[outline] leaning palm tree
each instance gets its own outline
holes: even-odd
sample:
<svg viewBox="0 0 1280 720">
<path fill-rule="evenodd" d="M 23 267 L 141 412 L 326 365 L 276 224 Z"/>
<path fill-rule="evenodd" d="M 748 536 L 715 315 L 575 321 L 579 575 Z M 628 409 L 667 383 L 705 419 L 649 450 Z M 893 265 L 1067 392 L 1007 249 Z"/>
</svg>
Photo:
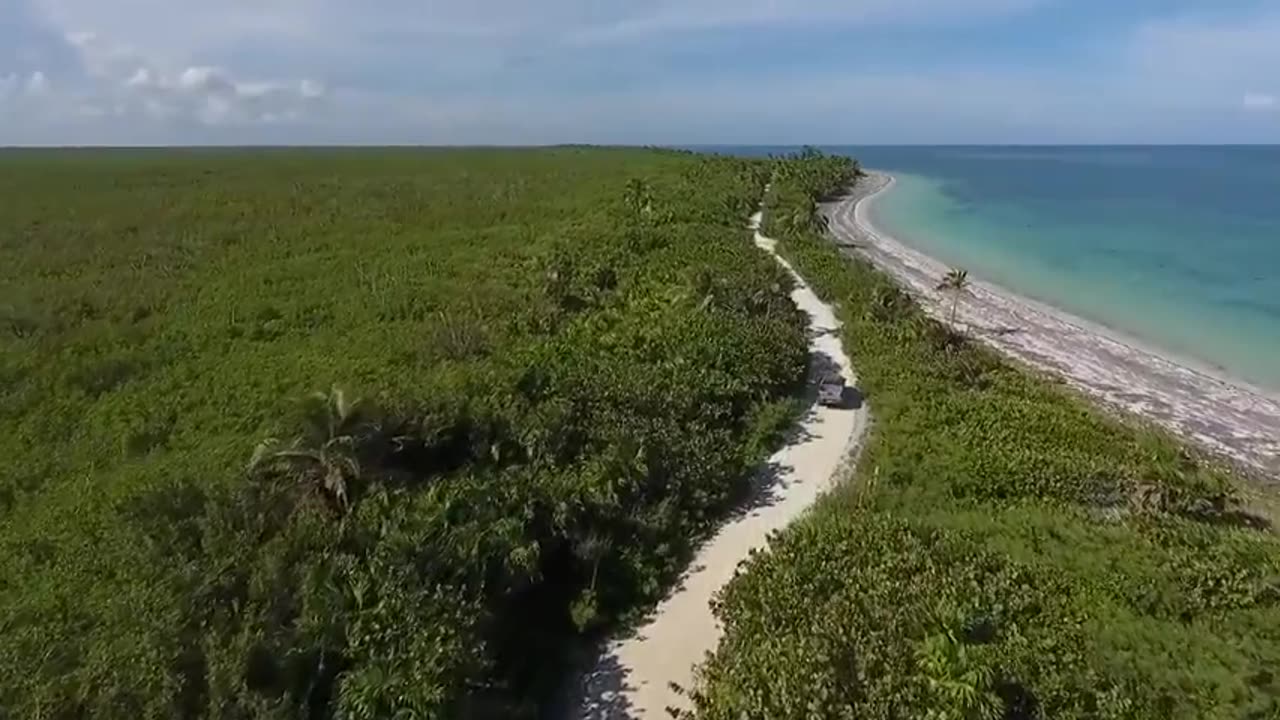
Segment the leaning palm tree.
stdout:
<svg viewBox="0 0 1280 720">
<path fill-rule="evenodd" d="M 257 446 L 249 464 L 250 471 L 278 470 L 288 473 L 308 488 L 316 491 L 343 513 L 350 509 L 351 486 L 362 473 L 358 457 L 358 447 L 361 434 L 369 427 L 364 419 L 360 401 L 349 402 L 342 390 L 336 388 L 330 393 L 315 393 L 307 398 L 304 407 L 304 417 L 307 427 L 306 434 L 286 444 L 276 438 L 268 438 Z"/>
<path fill-rule="evenodd" d="M 949 316 L 949 322 L 954 323 L 960 295 L 966 291 L 969 286 L 967 271 L 962 269 L 953 269 L 948 272 L 937 285 L 935 289 L 951 295 L 952 301 Z"/>
</svg>

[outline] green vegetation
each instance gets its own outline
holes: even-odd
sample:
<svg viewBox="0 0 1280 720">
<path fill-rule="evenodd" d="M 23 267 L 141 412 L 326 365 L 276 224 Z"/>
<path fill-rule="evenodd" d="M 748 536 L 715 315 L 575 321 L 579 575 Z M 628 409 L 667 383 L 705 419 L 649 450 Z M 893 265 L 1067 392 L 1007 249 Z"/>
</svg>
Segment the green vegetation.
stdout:
<svg viewBox="0 0 1280 720">
<path fill-rule="evenodd" d="M 567 640 L 624 619 L 674 578 L 694 541 L 718 521 L 790 419 L 806 358 L 802 320 L 789 300 L 787 276 L 751 246 L 742 224 L 772 177 L 767 226 L 800 272 L 840 310 L 846 342 L 877 422 L 851 483 L 752 561 L 719 601 L 728 634 L 695 691 L 699 718 L 1274 718 L 1280 707 L 1280 543 L 1239 510 L 1230 473 L 1159 433 L 1105 416 L 1056 383 L 1018 367 L 931 320 L 888 278 L 826 244 L 818 201 L 856 176 L 856 164 L 810 152 L 771 164 L 655 151 L 561 149 L 544 151 L 12 152 L 0 160 L 0 223 L 0 718 L 428 718 L 528 716 L 562 670 Z"/>
<path fill-rule="evenodd" d="M 767 163 L 654 151 L 560 149 L 541 151 L 10 152 L 0 159 L 0 356 L 0 718 L 392 718 L 519 717 L 557 672 L 565 638 L 617 619 L 658 592 L 683 563 L 690 543 L 718 519 L 790 418 L 806 362 L 802 319 L 788 298 L 788 277 L 752 246 L 743 227 L 769 179 Z"/>
<path fill-rule="evenodd" d="M 695 692 L 697 717 L 710 719 L 921 718 L 1275 718 L 1280 714 L 1280 544 L 1237 509 L 1230 473 L 1165 436 L 1106 416 L 1056 383 L 1016 366 L 928 318 L 891 280 L 862 261 L 847 259 L 795 218 L 809 214 L 813 201 L 850 181 L 855 170 L 843 160 L 810 155 L 788 161 L 773 186 L 766 219 L 786 255 L 822 296 L 838 304 L 845 342 L 877 420 L 854 476 L 845 487 L 752 560 L 722 595 L 717 609 L 728 631 Z"/>
</svg>

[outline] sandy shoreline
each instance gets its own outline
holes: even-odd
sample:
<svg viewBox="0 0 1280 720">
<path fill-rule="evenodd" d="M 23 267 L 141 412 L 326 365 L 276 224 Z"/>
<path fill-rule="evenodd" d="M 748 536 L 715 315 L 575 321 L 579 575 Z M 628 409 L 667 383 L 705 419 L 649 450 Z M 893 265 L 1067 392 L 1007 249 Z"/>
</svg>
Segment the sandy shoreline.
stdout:
<svg viewBox="0 0 1280 720">
<path fill-rule="evenodd" d="M 1033 366 L 1063 377 L 1068 383 L 1102 402 L 1151 420 L 1219 454 L 1265 473 L 1272 482 L 1280 482 L 1280 397 L 1156 351 L 1118 333 L 976 278 L 969 292 L 960 300 L 956 324 L 986 343 Z M 878 172 L 860 181 L 849 196 L 826 207 L 836 241 L 847 246 L 845 252 L 860 254 L 899 280 L 935 318 L 944 319 L 950 303 L 933 288 L 949 266 L 896 240 L 872 224 L 867 211 L 877 196 L 892 189 L 894 179 Z"/>
</svg>

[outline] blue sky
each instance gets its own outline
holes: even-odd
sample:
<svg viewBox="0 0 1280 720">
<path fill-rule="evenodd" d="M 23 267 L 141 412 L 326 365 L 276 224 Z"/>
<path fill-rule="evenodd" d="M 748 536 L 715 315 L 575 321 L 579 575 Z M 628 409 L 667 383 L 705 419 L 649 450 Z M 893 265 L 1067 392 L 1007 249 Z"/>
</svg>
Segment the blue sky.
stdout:
<svg viewBox="0 0 1280 720">
<path fill-rule="evenodd" d="M 0 144 L 424 143 L 429 144 L 597 142 L 654 144 L 1280 142 L 1280 0 L 560 0 L 0 0 Z"/>
</svg>

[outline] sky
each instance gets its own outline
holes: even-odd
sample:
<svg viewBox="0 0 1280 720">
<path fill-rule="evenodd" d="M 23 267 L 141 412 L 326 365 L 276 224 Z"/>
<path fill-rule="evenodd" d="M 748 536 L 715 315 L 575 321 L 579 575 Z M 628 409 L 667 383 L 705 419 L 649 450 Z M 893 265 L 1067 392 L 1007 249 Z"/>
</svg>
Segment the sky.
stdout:
<svg viewBox="0 0 1280 720">
<path fill-rule="evenodd" d="M 0 145 L 345 144 L 540 144 L 569 142 L 634 144 L 1197 143 L 1280 143 L 1280 0 L 368 0 L 0 0 Z"/>
</svg>

